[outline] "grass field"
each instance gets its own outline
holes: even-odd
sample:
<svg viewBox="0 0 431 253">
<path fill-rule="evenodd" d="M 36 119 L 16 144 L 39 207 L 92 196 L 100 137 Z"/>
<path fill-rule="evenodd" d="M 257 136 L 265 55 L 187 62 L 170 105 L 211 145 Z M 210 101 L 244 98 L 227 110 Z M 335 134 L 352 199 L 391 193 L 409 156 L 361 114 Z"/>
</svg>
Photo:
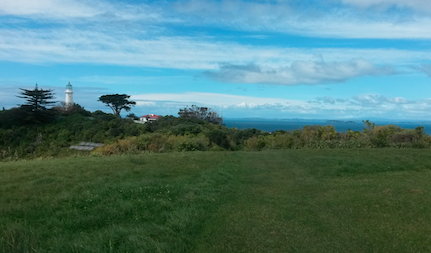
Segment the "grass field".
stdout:
<svg viewBox="0 0 431 253">
<path fill-rule="evenodd" d="M 198 152 L 153 154 L 107 157 L 85 157 L 0 163 L 0 252 L 431 252 L 431 150 L 359 149 L 329 150 L 294 150 L 251 152 Z"/>
</svg>

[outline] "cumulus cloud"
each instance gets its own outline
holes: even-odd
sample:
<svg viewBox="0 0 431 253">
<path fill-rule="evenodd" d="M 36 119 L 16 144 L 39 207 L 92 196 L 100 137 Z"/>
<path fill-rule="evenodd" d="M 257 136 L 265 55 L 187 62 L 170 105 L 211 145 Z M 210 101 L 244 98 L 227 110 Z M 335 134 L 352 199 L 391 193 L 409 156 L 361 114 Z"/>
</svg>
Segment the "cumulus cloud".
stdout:
<svg viewBox="0 0 431 253">
<path fill-rule="evenodd" d="M 259 115 L 254 113 L 265 111 L 274 115 L 277 113 L 316 114 L 319 110 L 319 106 L 311 104 L 305 101 L 288 99 L 250 96 L 245 96 L 217 93 L 191 92 L 184 93 L 176 94 L 165 93 L 132 95 L 131 99 L 137 102 L 137 109 L 141 108 L 146 110 L 153 109 L 163 110 L 175 114 L 180 109 L 194 104 L 200 106 L 208 106 L 220 113 L 229 116 L 235 115 L 239 112 L 246 112 L 247 117 L 251 117 Z M 149 103 L 155 103 L 157 107 L 148 107 Z"/>
<path fill-rule="evenodd" d="M 346 62 L 332 62 L 328 63 L 323 61 L 294 61 L 290 66 L 273 68 L 275 67 L 258 66 L 254 64 L 246 65 L 222 65 L 218 71 L 206 71 L 204 75 L 212 79 L 225 82 L 240 83 L 256 83 L 282 85 L 294 85 L 303 84 L 307 85 L 329 83 L 339 83 L 358 76 L 367 76 L 390 75 L 395 73 L 394 69 L 389 66 L 377 66 L 363 59 L 356 59 Z"/>
<path fill-rule="evenodd" d="M 169 114 L 175 115 L 179 109 L 195 104 L 199 106 L 208 106 L 227 117 L 246 117 L 270 115 L 277 118 L 284 114 L 286 118 L 299 117 L 310 117 L 319 118 L 323 115 L 329 118 L 355 118 L 380 116 L 398 118 L 418 118 L 431 116 L 431 98 L 418 100 L 410 100 L 403 97 L 390 97 L 378 94 L 362 94 L 349 98 L 338 98 L 330 96 L 319 97 L 312 101 L 296 100 L 292 99 L 235 95 L 220 93 L 190 92 L 183 93 L 153 93 L 132 95 L 131 100 L 138 102 L 133 111 L 137 113 L 155 113 L 164 115 Z M 74 87 L 76 102 L 88 109 L 93 111 L 101 108 L 100 102 L 96 102 L 99 96 L 107 92 L 99 88 L 83 87 Z M 2 85 L 0 97 L 5 107 L 12 107 L 23 102 L 15 96 L 18 90 L 15 86 L 7 85 Z M 61 92 L 65 87 L 48 87 L 44 88 L 54 88 L 57 92 L 57 100 L 61 101 L 65 95 Z M 20 86 L 26 88 L 33 87 Z"/>
<path fill-rule="evenodd" d="M 357 102 L 358 103 L 362 106 L 368 107 L 381 106 L 385 104 L 402 105 L 412 103 L 414 103 L 402 97 L 394 97 L 392 98 L 385 96 L 374 94 L 364 94 L 353 97 L 353 101 Z"/>
<path fill-rule="evenodd" d="M 286 118 L 293 117 L 309 117 L 320 118 L 324 115 L 329 118 L 353 118 L 372 117 L 405 118 L 418 119 L 421 117 L 431 117 L 431 99 L 413 100 L 409 100 L 403 97 L 390 97 L 378 94 L 362 94 L 349 98 L 338 98 L 330 96 L 318 97 L 314 101 L 292 100 L 289 99 L 234 95 L 218 93 L 187 92 L 179 94 L 163 93 L 144 94 L 131 96 L 133 100 L 137 101 L 137 109 L 142 108 L 141 110 L 163 110 L 175 115 L 179 108 L 193 104 L 211 107 L 220 113 L 224 112 L 225 116 L 242 115 L 240 112 L 244 112 L 249 117 L 267 115 L 277 115 L 276 118 L 286 114 Z"/>
</svg>

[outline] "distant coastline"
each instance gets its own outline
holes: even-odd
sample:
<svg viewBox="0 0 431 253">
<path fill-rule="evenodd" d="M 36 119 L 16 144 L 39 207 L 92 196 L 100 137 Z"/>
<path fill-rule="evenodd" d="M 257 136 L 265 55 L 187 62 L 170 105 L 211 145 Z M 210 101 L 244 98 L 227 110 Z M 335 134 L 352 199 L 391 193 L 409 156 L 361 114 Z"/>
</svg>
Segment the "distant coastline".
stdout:
<svg viewBox="0 0 431 253">
<path fill-rule="evenodd" d="M 329 120 L 325 122 L 330 123 L 344 123 L 353 124 L 357 122 L 353 121 L 348 121 L 334 120 Z"/>
<path fill-rule="evenodd" d="M 362 120 L 368 120 L 379 125 L 388 124 L 395 124 L 402 123 L 409 124 L 418 123 L 427 124 L 431 124 L 431 120 L 417 119 L 398 119 L 376 118 L 363 118 L 365 119 L 360 118 L 340 119 L 315 119 L 309 118 L 311 119 L 297 118 L 272 118 L 250 117 L 245 117 L 243 118 L 224 118 L 225 121 L 229 121 L 250 122 L 254 121 L 259 122 L 312 122 L 327 123 L 330 121 L 340 123 L 354 123 L 363 124 Z"/>
<path fill-rule="evenodd" d="M 362 120 L 346 120 L 348 121 L 340 120 L 314 119 L 274 119 L 252 118 L 239 118 L 235 119 L 225 119 L 224 124 L 230 128 L 234 127 L 241 129 L 253 128 L 270 132 L 278 130 L 293 131 L 293 130 L 302 129 L 304 126 L 319 125 L 323 126 L 328 125 L 333 125 L 337 132 L 345 132 L 349 129 L 353 131 L 363 131 L 364 127 Z M 419 126 L 424 126 L 426 134 L 431 135 L 431 121 L 418 121 L 398 120 L 394 120 L 382 119 L 384 120 L 369 121 L 377 123 L 375 125 L 385 125 L 392 124 L 407 129 L 413 129 Z"/>
</svg>

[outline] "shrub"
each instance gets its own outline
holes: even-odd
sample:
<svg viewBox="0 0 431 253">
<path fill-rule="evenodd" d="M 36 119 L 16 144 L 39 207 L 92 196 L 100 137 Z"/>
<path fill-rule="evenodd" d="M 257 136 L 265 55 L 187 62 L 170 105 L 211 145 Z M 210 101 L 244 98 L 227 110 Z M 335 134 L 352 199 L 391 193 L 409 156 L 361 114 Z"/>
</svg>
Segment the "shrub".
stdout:
<svg viewBox="0 0 431 253">
<path fill-rule="evenodd" d="M 137 151 L 136 137 L 129 137 L 129 138 L 121 140 L 119 140 L 116 144 L 119 151 L 120 152 L 126 152 Z"/>
<path fill-rule="evenodd" d="M 265 140 L 264 136 L 257 136 L 259 137 L 254 136 L 245 141 L 244 145 L 244 149 L 247 151 L 258 151 L 262 150 L 265 146 Z"/>
<path fill-rule="evenodd" d="M 148 148 L 151 143 L 151 135 L 149 134 L 145 134 L 138 136 L 136 140 L 136 143 L 138 150 L 148 150 Z"/>
<path fill-rule="evenodd" d="M 396 143 L 402 142 L 406 143 L 410 143 L 416 140 L 417 138 L 417 137 L 414 133 L 408 132 L 401 132 L 396 134 L 392 137 L 392 141 Z"/>
<path fill-rule="evenodd" d="M 209 150 L 212 151 L 227 151 L 225 149 L 215 144 L 213 144 L 210 148 Z"/>
<path fill-rule="evenodd" d="M 319 136 L 321 140 L 330 140 L 334 139 L 337 135 L 337 133 L 335 129 L 332 125 L 329 125 L 325 126 L 321 126 L 317 129 L 318 133 Z"/>
<path fill-rule="evenodd" d="M 300 136 L 301 140 L 304 144 L 311 141 L 311 140 L 316 139 L 319 135 L 319 127 L 318 125 L 308 126 L 308 125 L 304 127 L 305 128 L 301 131 Z"/>
<path fill-rule="evenodd" d="M 192 136 L 188 135 L 190 136 L 185 136 L 186 138 L 178 143 L 176 147 L 177 152 L 178 151 L 204 151 L 209 149 L 209 146 L 210 142 L 208 138 L 208 137 L 201 135 L 196 136 Z"/>
<path fill-rule="evenodd" d="M 96 148 L 92 153 L 104 155 L 111 155 L 118 154 L 119 152 L 118 148 L 116 144 L 108 144 L 110 145 L 106 145 Z"/>
<path fill-rule="evenodd" d="M 212 129 L 207 132 L 206 135 L 209 138 L 210 142 L 215 144 L 225 149 L 229 149 L 230 148 L 230 144 L 227 137 L 227 133 L 226 132 L 219 129 Z"/>
<path fill-rule="evenodd" d="M 274 140 L 273 146 L 277 149 L 289 149 L 293 147 L 294 143 L 294 136 L 288 133 L 283 133 L 285 134 L 279 134 L 275 135 Z"/>
</svg>

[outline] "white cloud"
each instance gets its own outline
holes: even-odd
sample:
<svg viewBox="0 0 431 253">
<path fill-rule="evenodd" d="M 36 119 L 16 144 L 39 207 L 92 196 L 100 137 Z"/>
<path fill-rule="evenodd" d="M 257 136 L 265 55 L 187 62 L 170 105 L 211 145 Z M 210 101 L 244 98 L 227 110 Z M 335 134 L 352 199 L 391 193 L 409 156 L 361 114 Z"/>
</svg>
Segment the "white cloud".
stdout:
<svg viewBox="0 0 431 253">
<path fill-rule="evenodd" d="M 74 79 L 74 81 L 84 82 L 89 83 L 115 84 L 127 85 L 131 84 L 136 85 L 140 85 L 144 84 L 146 85 L 150 85 L 154 83 L 167 82 L 174 82 L 180 79 L 190 79 L 190 77 L 185 75 L 183 76 L 107 76 L 96 75 L 92 76 L 85 76 L 78 78 Z"/>
<path fill-rule="evenodd" d="M 195 24 L 228 27 L 232 29 L 252 31 L 270 31 L 318 37 L 353 38 L 377 38 L 386 39 L 390 38 L 407 39 L 427 39 L 431 38 L 429 31 L 431 24 L 431 19 L 426 16 L 408 15 L 404 13 L 369 13 L 348 7 L 372 8 L 370 7 L 388 9 L 393 6 L 408 7 L 421 12 L 428 10 L 431 14 L 431 6 L 427 1 L 381 0 L 340 0 L 344 3 L 343 7 L 335 4 L 338 0 L 317 1 L 310 4 L 303 4 L 292 1 L 265 1 L 253 2 L 237 0 L 224 0 L 220 1 L 210 0 L 177 1 L 174 8 L 180 13 L 187 14 L 181 17 L 184 22 Z"/>
<path fill-rule="evenodd" d="M 392 98 L 385 96 L 374 94 L 364 94 L 353 97 L 353 100 L 358 103 L 365 107 L 372 107 L 386 105 L 403 105 L 413 103 L 405 98 L 401 97 L 394 97 Z"/>
<path fill-rule="evenodd" d="M 263 21 L 270 22 L 275 22 L 285 16 L 294 14 L 294 11 L 290 5 L 282 2 L 264 1 L 252 1 L 230 0 L 223 0 L 219 1 L 211 0 L 187 0 L 185 1 L 178 1 L 172 6 L 180 13 L 185 13 L 189 15 L 196 15 L 208 22 L 214 22 L 213 18 L 217 18 L 220 22 L 228 24 L 229 23 L 235 23 L 239 25 L 242 23 L 254 23 L 258 24 Z"/>
<path fill-rule="evenodd" d="M 209 39 L 189 37 L 180 37 L 136 38 L 135 31 L 127 32 L 105 31 L 84 31 L 72 29 L 41 29 L 37 30 L 27 29 L 18 30 L 0 29 L 0 60 L 31 63 L 84 63 L 183 69 L 212 70 L 206 74 L 218 80 L 235 82 L 252 83 L 267 83 L 288 85 L 297 84 L 313 84 L 333 82 L 342 82 L 354 77 L 368 75 L 384 75 L 393 74 L 395 70 L 400 71 L 412 71 L 407 65 L 416 65 L 422 62 L 431 61 L 431 52 L 418 50 L 332 48 L 295 48 L 268 46 L 257 46 L 243 45 L 232 42 L 216 42 Z M 414 70 L 429 73 L 428 64 Z M 311 61 L 316 55 L 324 56 L 325 60 Z"/>
<path fill-rule="evenodd" d="M 27 16 L 30 15 L 39 15 L 50 18 L 51 17 L 61 18 L 72 17 L 89 17 L 97 15 L 102 13 L 104 11 L 96 6 L 87 4 L 83 1 L 67 0 L 39 0 L 35 1 L 21 0 L 2 0 L 0 3 L 0 14 L 7 15 Z"/>
<path fill-rule="evenodd" d="M 351 78 L 362 76 L 390 75 L 395 73 L 392 67 L 385 66 L 381 67 L 377 66 L 363 59 L 356 59 L 348 62 L 335 62 L 327 63 L 323 61 L 295 61 L 289 66 L 276 68 L 253 65 L 242 66 L 234 65 L 227 65 L 221 66 L 219 71 L 208 71 L 204 74 L 210 78 L 220 81 L 238 83 L 257 83 L 283 85 L 313 84 L 332 83 L 336 83 L 343 82 Z"/>
<path fill-rule="evenodd" d="M 35 22 L 50 20 L 55 21 L 66 21 L 72 19 L 79 22 L 87 22 L 93 26 L 95 22 L 102 21 L 108 21 L 108 27 L 113 25 L 112 20 L 133 20 L 159 22 L 177 22 L 172 18 L 163 16 L 161 8 L 157 5 L 151 6 L 141 3 L 132 5 L 124 2 L 111 2 L 103 0 L 39 0 L 35 1 L 21 0 L 2 0 L 0 3 L 0 15 L 33 18 Z"/>
<path fill-rule="evenodd" d="M 431 8 L 430 4 L 428 0 L 339 0 L 344 4 L 351 5 L 356 7 L 365 8 L 371 8 L 381 10 L 386 10 L 393 7 L 404 8 L 408 8 L 418 12 L 426 12 L 431 13 Z"/>
<path fill-rule="evenodd" d="M 0 30 L 0 60 L 4 60 L 24 62 L 47 62 L 70 63 L 78 62 L 83 63 L 97 63 L 119 65 L 190 69 L 207 69 L 216 67 L 215 61 L 220 61 L 229 53 L 223 51 L 223 45 L 214 44 L 184 39 L 180 37 L 174 38 L 145 39 L 139 40 L 128 34 L 111 34 L 99 32 L 67 30 L 21 31 Z M 237 49 L 241 51 L 241 47 L 234 47 L 231 52 Z"/>
<path fill-rule="evenodd" d="M 157 93 L 132 95 L 131 100 L 136 101 L 137 105 L 132 111 L 136 113 L 154 113 L 163 115 L 170 114 L 176 115 L 179 109 L 195 104 L 199 106 L 207 106 L 227 117 L 281 117 L 290 118 L 294 117 L 309 118 L 349 118 L 378 117 L 412 119 L 431 118 L 431 98 L 418 100 L 409 100 L 403 97 L 389 97 L 377 94 L 362 94 L 349 98 L 319 97 L 314 101 L 308 101 L 265 97 L 245 96 L 217 93 L 192 92 L 178 93 Z M 92 111 L 103 109 L 109 112 L 96 98 L 105 92 L 99 88 L 83 87 L 74 87 L 76 102 Z M 23 102 L 15 96 L 19 90 L 14 86 L 8 85 L 1 85 L 0 98 L 6 108 L 14 107 Z M 65 87 L 50 87 L 57 91 L 57 100 L 62 102 L 64 94 L 61 92 Z M 20 86 L 26 88 L 33 88 L 31 87 Z"/>
<path fill-rule="evenodd" d="M 429 27 L 431 26 L 431 18 L 418 18 L 401 22 L 398 20 L 377 20 L 354 18 L 325 18 L 314 22 L 306 22 L 299 24 L 297 28 L 299 31 L 293 33 L 311 36 L 331 38 L 351 38 L 362 39 L 366 38 L 371 39 L 430 39 Z"/>
<path fill-rule="evenodd" d="M 230 29 L 252 31 L 269 31 L 317 37 L 334 38 L 345 38 L 416 39 L 430 39 L 429 27 L 431 26 L 431 17 L 400 12 L 391 13 L 358 11 L 356 7 L 365 8 L 378 7 L 388 9 L 394 6 L 411 8 L 416 11 L 422 12 L 427 11 L 431 14 L 431 6 L 427 0 L 420 1 L 390 0 L 340 0 L 344 5 L 337 5 L 338 0 L 316 1 L 303 3 L 298 1 L 271 1 L 217 0 L 186 0 L 175 2 L 174 9 L 179 13 L 175 13 L 185 24 L 198 25 L 208 25 L 218 27 L 229 27 Z"/>
<path fill-rule="evenodd" d="M 369 61 L 384 65 L 391 63 L 401 62 L 407 64 L 417 61 L 431 59 L 431 52 L 423 51 L 414 51 L 390 49 L 353 49 L 345 48 L 341 49 L 321 48 L 308 49 L 241 45 L 233 42 L 215 42 L 201 38 L 187 37 L 176 37 L 142 38 L 138 39 L 133 30 L 129 33 L 112 31 L 108 32 L 99 31 L 66 29 L 57 30 L 51 29 L 42 29 L 36 30 L 26 29 L 20 30 L 0 29 L 0 60 L 23 62 L 48 63 L 52 62 L 57 63 L 95 63 L 121 65 L 189 69 L 217 69 L 220 62 L 226 62 L 233 65 L 242 65 L 252 62 L 256 64 L 275 68 L 298 61 L 308 61 L 316 54 L 322 54 L 328 62 L 333 61 L 348 61 L 357 56 L 361 56 Z"/>
<path fill-rule="evenodd" d="M 259 1 L 227 0 L 218 1 L 214 0 L 182 0 L 173 2 L 161 1 L 132 4 L 120 1 L 115 2 L 100 0 L 40 0 L 36 1 L 18 0 L 2 0 L 0 4 L 0 15 L 9 15 L 20 17 L 33 18 L 32 22 L 37 23 L 43 20 L 50 19 L 59 21 L 71 19 L 90 26 L 100 25 L 103 29 L 111 30 L 113 26 L 120 25 L 124 22 L 134 22 L 125 26 L 127 30 L 134 26 L 141 26 L 160 29 L 166 31 L 170 30 L 169 24 L 179 24 L 185 27 L 205 26 L 222 27 L 236 30 L 255 31 L 268 31 L 319 37 L 352 38 L 379 38 L 386 39 L 390 38 L 409 39 L 430 39 L 429 27 L 431 26 L 431 17 L 411 15 L 407 18 L 405 13 L 401 14 L 367 14 L 345 6 L 365 8 L 370 8 L 374 6 L 390 6 L 407 7 L 420 12 L 427 11 L 431 14 L 431 6 L 425 1 L 383 0 L 342 0 L 344 7 L 332 4 L 340 0 L 328 0 L 324 2 L 315 2 L 311 4 L 299 4 L 295 1 Z"/>
<path fill-rule="evenodd" d="M 215 93 L 195 92 L 177 93 L 165 93 L 132 95 L 131 99 L 137 102 L 137 105 L 139 105 L 143 102 L 155 101 L 162 102 L 179 103 L 181 104 L 185 103 L 189 105 L 198 104 L 223 108 L 232 107 L 254 107 L 263 105 L 268 104 L 293 104 L 297 105 L 306 103 L 301 101 L 284 99 L 278 98 L 271 98 L 248 96 L 233 95 L 227 94 Z"/>
<path fill-rule="evenodd" d="M 187 93 L 177 94 L 163 93 L 135 95 L 130 98 L 138 102 L 136 110 L 148 111 L 160 110 L 174 114 L 181 108 L 195 104 L 199 106 L 207 106 L 229 117 L 251 117 L 256 116 L 271 117 L 276 114 L 279 119 L 282 114 L 287 118 L 292 117 L 337 118 L 348 118 L 379 117 L 413 119 L 418 119 L 431 116 L 431 99 L 417 100 L 411 100 L 401 97 L 389 97 L 377 94 L 362 94 L 347 99 L 343 98 L 334 98 L 329 96 L 317 98 L 313 101 L 292 100 L 277 98 L 265 98 L 250 96 L 242 96 L 216 93 L 188 92 Z"/>
<path fill-rule="evenodd" d="M 211 108 L 220 114 L 230 117 L 238 117 L 240 113 L 240 117 L 251 117 L 259 115 L 253 113 L 259 111 L 265 111 L 273 113 L 279 113 L 316 114 L 320 108 L 305 101 L 275 98 L 248 96 L 244 96 L 216 93 L 192 92 L 185 92 L 187 93 L 176 94 L 164 93 L 152 94 L 132 95 L 131 99 L 137 102 L 137 106 L 136 110 L 147 111 L 161 111 L 167 113 L 175 114 L 181 108 L 193 105 L 206 106 Z M 156 106 L 147 106 L 151 102 L 156 103 Z M 245 114 L 239 112 L 246 112 Z"/>
<path fill-rule="evenodd" d="M 423 62 L 431 61 L 431 52 L 419 50 L 375 49 L 331 48 L 290 48 L 286 47 L 242 45 L 234 42 L 222 42 L 200 37 L 166 37 L 146 38 L 145 31 L 140 36 L 133 31 L 101 31 L 70 29 L 26 29 L 16 30 L 0 28 L 0 61 L 7 61 L 31 63 L 83 63 L 182 69 L 205 70 L 210 70 L 206 75 L 218 80 L 241 83 L 267 83 L 284 85 L 329 83 L 342 82 L 358 76 L 375 75 L 388 75 L 398 71 L 420 71 L 431 74 L 427 63 L 413 69 L 405 66 L 412 65 L 417 65 Z M 317 55 L 325 56 L 325 61 L 311 61 Z M 137 82 L 137 76 L 133 82 Z"/>
</svg>

